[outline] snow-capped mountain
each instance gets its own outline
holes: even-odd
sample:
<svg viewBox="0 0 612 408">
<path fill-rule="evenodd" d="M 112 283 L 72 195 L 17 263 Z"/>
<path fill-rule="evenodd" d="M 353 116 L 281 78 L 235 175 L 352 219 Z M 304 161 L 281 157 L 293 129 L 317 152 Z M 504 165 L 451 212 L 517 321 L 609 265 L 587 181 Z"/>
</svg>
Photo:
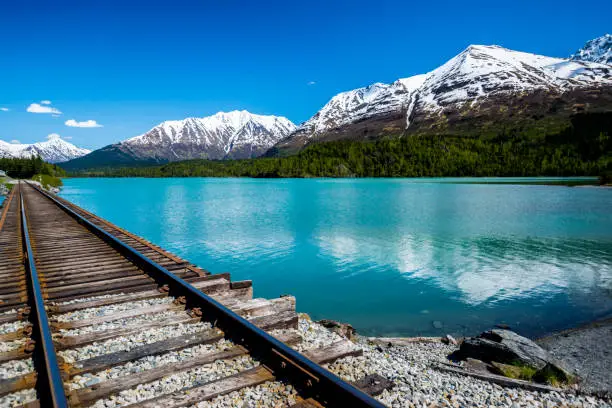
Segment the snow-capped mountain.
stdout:
<svg viewBox="0 0 612 408">
<path fill-rule="evenodd" d="M 165 121 L 144 134 L 124 141 L 121 145 L 147 157 L 153 155 L 157 158 L 171 161 L 198 158 L 220 159 L 227 158 L 249 158 L 258 156 L 297 128 L 291 121 L 283 117 L 257 115 L 244 111 L 220 112 L 212 116 L 201 118 L 189 118 L 177 121 Z"/>
<path fill-rule="evenodd" d="M 605 64 L 612 65 L 612 34 L 605 34 L 605 35 L 587 42 L 584 47 L 580 49 L 569 58 L 575 60 L 596 62 Z"/>
<path fill-rule="evenodd" d="M 136 161 L 145 162 L 163 162 L 196 159 L 240 159 L 258 157 L 279 141 L 287 136 L 296 129 L 295 124 L 283 117 L 258 115 L 243 111 L 222 112 L 203 118 L 189 118 L 182 120 L 164 122 L 145 133 L 122 142 L 99 149 L 84 157 L 66 164 L 66 168 L 76 168 L 126 164 Z"/>
<path fill-rule="evenodd" d="M 480 126 L 485 122 L 511 120 L 530 115 L 544 115 L 554 110 L 570 112 L 578 104 L 588 104 L 598 98 L 603 98 L 612 104 L 610 92 L 599 93 L 588 90 L 605 88 L 609 90 L 612 85 L 612 66 L 593 62 L 562 59 L 515 51 L 497 46 L 472 45 L 440 67 L 426 74 L 398 80 L 389 85 L 377 83 L 367 87 L 341 93 L 335 96 L 309 120 L 300 125 L 294 133 L 276 145 L 268 154 L 291 153 L 312 142 L 342 139 L 374 139 L 387 135 L 429 131 L 452 130 L 462 126 L 466 128 Z"/>
<path fill-rule="evenodd" d="M 18 144 L 10 143 L 0 140 L 0 157 L 5 158 L 29 158 L 35 156 L 39 156 L 45 161 L 51 163 L 62 163 L 85 155 L 91 152 L 90 150 L 78 147 L 56 136 L 49 138 L 49 140 L 32 144 Z"/>
</svg>

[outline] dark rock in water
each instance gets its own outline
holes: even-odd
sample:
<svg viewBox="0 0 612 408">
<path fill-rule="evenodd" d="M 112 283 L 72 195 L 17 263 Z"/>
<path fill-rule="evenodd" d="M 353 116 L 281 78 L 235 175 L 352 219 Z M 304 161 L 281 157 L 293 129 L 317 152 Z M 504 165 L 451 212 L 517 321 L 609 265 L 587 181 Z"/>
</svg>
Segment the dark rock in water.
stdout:
<svg viewBox="0 0 612 408">
<path fill-rule="evenodd" d="M 443 327 L 443 323 L 439 321 L 433 321 L 432 324 L 434 328 L 438 329 L 442 329 Z"/>
<path fill-rule="evenodd" d="M 495 327 L 500 329 L 507 330 L 511 330 L 511 327 L 509 325 L 502 323 L 498 324 L 496 324 Z"/>
<path fill-rule="evenodd" d="M 356 330 L 350 325 L 351 324 L 338 322 L 333 320 L 324 319 L 316 322 L 345 338 L 350 339 L 356 334 Z"/>
<path fill-rule="evenodd" d="M 543 369 L 552 359 L 548 353 L 534 342 L 511 331 L 499 329 L 494 329 L 483 333 L 477 337 L 465 339 L 460 347 L 459 354 L 465 358 L 470 357 L 489 362 L 495 361 L 503 363 L 526 365 L 538 369 Z"/>
<path fill-rule="evenodd" d="M 359 380 L 354 382 L 353 385 L 360 389 L 364 392 L 372 396 L 376 396 L 380 394 L 385 390 L 392 389 L 395 385 L 395 383 L 382 376 L 378 374 L 372 374 L 364 377 Z"/>
</svg>

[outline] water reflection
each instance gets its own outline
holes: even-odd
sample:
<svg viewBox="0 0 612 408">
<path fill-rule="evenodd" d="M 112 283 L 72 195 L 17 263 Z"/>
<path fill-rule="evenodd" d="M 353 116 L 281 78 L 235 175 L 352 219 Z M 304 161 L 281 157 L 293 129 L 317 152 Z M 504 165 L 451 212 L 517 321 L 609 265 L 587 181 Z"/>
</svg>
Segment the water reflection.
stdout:
<svg viewBox="0 0 612 408">
<path fill-rule="evenodd" d="M 612 290 L 612 252 L 609 244 L 580 240 L 567 241 L 526 239 L 516 240 L 497 238 L 481 238 L 468 241 L 444 240 L 421 236 L 404 236 L 396 240 L 381 240 L 368 235 L 357 238 L 346 235 L 335 234 L 331 232 L 317 236 L 321 252 L 334 258 L 338 271 L 350 275 L 372 271 L 371 267 L 361 268 L 365 265 L 376 265 L 379 270 L 391 269 L 408 280 L 416 281 L 421 280 L 433 283 L 449 294 L 472 306 L 535 297 L 542 299 L 560 293 L 583 293 L 599 292 L 603 294 Z"/>
<path fill-rule="evenodd" d="M 287 292 L 297 296 L 299 309 L 317 317 L 349 321 L 365 335 L 438 335 L 443 331 L 467 335 L 503 321 L 519 327 L 524 334 L 535 335 L 567 327 L 612 312 L 612 191 L 540 186 L 440 184 L 394 180 L 316 180 L 148 179 L 96 180 L 69 179 L 62 194 L 69 199 L 211 271 L 232 273 L 233 280 L 254 279 L 256 296 L 273 297 Z M 442 329 L 432 327 L 433 320 L 445 323 Z"/>
</svg>

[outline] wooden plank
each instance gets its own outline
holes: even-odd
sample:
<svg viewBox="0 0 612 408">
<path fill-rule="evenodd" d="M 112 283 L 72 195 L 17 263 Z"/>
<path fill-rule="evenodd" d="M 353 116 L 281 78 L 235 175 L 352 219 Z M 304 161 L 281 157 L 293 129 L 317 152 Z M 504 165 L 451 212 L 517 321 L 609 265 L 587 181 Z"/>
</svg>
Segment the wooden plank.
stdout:
<svg viewBox="0 0 612 408">
<path fill-rule="evenodd" d="M 261 328 L 265 330 L 281 329 L 285 329 L 292 328 L 297 329 L 298 325 L 298 314 L 294 311 L 288 311 L 265 316 L 255 317 L 248 320 L 252 323 Z"/>
<path fill-rule="evenodd" d="M 125 294 L 126 292 L 133 293 L 155 290 L 160 286 L 153 281 L 146 281 L 140 284 L 116 286 L 113 288 L 105 288 L 97 292 L 87 291 L 83 290 L 64 293 L 60 293 L 47 297 L 54 302 L 63 302 L 88 297 L 93 297 L 103 295 L 108 295 Z M 84 291 L 85 295 L 79 293 Z"/>
<path fill-rule="evenodd" d="M 132 264 L 124 258 L 118 257 L 115 259 L 109 259 L 105 256 L 103 261 L 86 259 L 79 263 L 71 263 L 68 265 L 64 265 L 47 268 L 40 268 L 39 272 L 47 278 L 54 277 L 60 277 L 70 273 L 76 269 L 78 269 L 82 274 L 90 271 L 94 271 L 100 267 L 105 266 L 119 264 Z"/>
<path fill-rule="evenodd" d="M 322 408 L 324 407 L 315 400 L 311 398 L 308 398 L 310 399 L 300 401 L 290 406 L 290 408 Z"/>
<path fill-rule="evenodd" d="M 32 354 L 25 351 L 23 346 L 20 347 L 20 348 L 5 352 L 0 353 L 0 364 L 13 360 L 19 360 L 31 357 L 33 355 Z"/>
<path fill-rule="evenodd" d="M 353 343 L 347 340 L 341 340 L 336 342 L 335 342 L 328 346 L 307 351 L 303 353 L 306 357 L 318 364 L 325 364 L 347 356 L 359 356 L 363 354 L 363 350 L 359 348 Z"/>
<path fill-rule="evenodd" d="M 0 396 L 19 391 L 24 389 L 33 388 L 36 383 L 37 375 L 35 372 L 31 372 L 22 376 L 6 379 L 0 380 Z"/>
<path fill-rule="evenodd" d="M 231 376 L 227 377 L 196 387 L 190 389 L 177 392 L 161 397 L 149 400 L 129 406 L 133 408 L 157 408 L 161 407 L 168 408 L 180 407 L 193 405 L 201 401 L 205 401 L 247 387 L 252 387 L 275 379 L 274 375 L 262 365 Z"/>
<path fill-rule="evenodd" d="M 94 284 L 97 282 L 101 282 L 117 278 L 139 276 L 144 276 L 143 272 L 132 266 L 123 266 L 121 269 L 109 270 L 101 269 L 94 273 L 81 276 L 76 271 L 73 275 L 54 280 L 49 282 L 47 279 L 40 279 L 44 288 L 53 288 L 69 286 L 76 284 L 82 284 L 87 283 Z"/>
<path fill-rule="evenodd" d="M 143 275 L 139 275 L 132 277 L 111 279 L 107 281 L 102 281 L 95 285 L 85 284 L 76 284 L 63 287 L 51 288 L 47 290 L 43 289 L 44 293 L 50 298 L 55 298 L 64 297 L 70 295 L 82 295 L 103 292 L 113 289 L 121 289 L 148 283 L 154 283 L 153 279 Z"/>
<path fill-rule="evenodd" d="M 162 341 L 149 344 L 126 351 L 118 352 L 99 356 L 89 359 L 76 362 L 66 370 L 70 376 L 81 375 L 85 373 L 99 371 L 134 360 L 147 356 L 160 354 L 169 351 L 182 349 L 200 344 L 209 344 L 217 341 L 223 338 L 223 333 L 217 329 L 211 329 L 195 333 L 171 338 Z"/>
<path fill-rule="evenodd" d="M 88 388 L 79 389 L 71 392 L 68 397 L 70 406 L 87 405 L 99 399 L 137 386 L 141 384 L 146 384 L 178 372 L 190 370 L 199 366 L 211 363 L 220 360 L 230 359 L 242 355 L 247 354 L 247 350 L 240 346 L 235 346 L 228 350 L 195 356 L 190 359 L 175 363 L 171 363 L 148 370 L 108 380 Z"/>
<path fill-rule="evenodd" d="M 156 289 L 124 294 L 110 298 L 100 299 L 64 305 L 51 305 L 50 308 L 55 313 L 59 313 L 70 312 L 83 309 L 121 303 L 136 300 L 141 300 L 168 296 L 168 294 L 160 292 Z M 214 296 L 226 295 L 231 296 L 234 291 L 228 291 L 230 284 L 229 275 L 212 275 L 199 278 L 199 281 L 191 282 L 192 285 L 200 290 L 204 293 Z M 240 293 L 235 293 L 236 297 Z"/>
<path fill-rule="evenodd" d="M 523 388 L 531 391 L 546 392 L 554 392 L 563 393 L 562 389 L 542 384 L 538 384 L 527 381 L 514 379 L 498 375 L 472 371 L 461 368 L 456 368 L 448 365 L 437 364 L 433 367 L 439 370 L 471 377 L 501 385 L 505 387 L 516 388 Z"/>
<path fill-rule="evenodd" d="M 388 390 L 394 387 L 395 383 L 384 377 L 379 374 L 375 373 L 375 374 L 366 375 L 366 376 L 356 381 L 351 385 L 353 385 L 369 395 L 374 396 L 381 394 L 384 390 Z"/>
</svg>

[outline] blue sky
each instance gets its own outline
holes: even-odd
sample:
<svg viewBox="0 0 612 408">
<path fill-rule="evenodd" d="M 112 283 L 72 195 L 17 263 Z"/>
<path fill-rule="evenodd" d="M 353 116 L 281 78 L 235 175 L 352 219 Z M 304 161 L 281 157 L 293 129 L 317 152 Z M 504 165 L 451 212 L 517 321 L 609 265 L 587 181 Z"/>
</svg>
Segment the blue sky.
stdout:
<svg viewBox="0 0 612 408">
<path fill-rule="evenodd" d="M 82 147 L 96 148 L 140 134 L 164 120 L 210 115 L 222 110 L 246 109 L 254 113 L 282 115 L 297 123 L 306 120 L 338 92 L 430 71 L 472 44 L 498 44 L 512 49 L 562 57 L 569 55 L 588 40 L 612 31 L 612 1 L 541 1 L 483 2 L 333 1 L 173 1 L 108 0 L 104 1 L 4 1 L 0 6 L 0 110 L 0 132 L 0 140 L 41 141 L 54 132 Z M 103 127 L 70 127 L 64 123 L 70 120 L 81 123 L 91 120 Z M 25 111 L 33 102 L 35 111 L 59 110 L 61 115 Z"/>
</svg>

